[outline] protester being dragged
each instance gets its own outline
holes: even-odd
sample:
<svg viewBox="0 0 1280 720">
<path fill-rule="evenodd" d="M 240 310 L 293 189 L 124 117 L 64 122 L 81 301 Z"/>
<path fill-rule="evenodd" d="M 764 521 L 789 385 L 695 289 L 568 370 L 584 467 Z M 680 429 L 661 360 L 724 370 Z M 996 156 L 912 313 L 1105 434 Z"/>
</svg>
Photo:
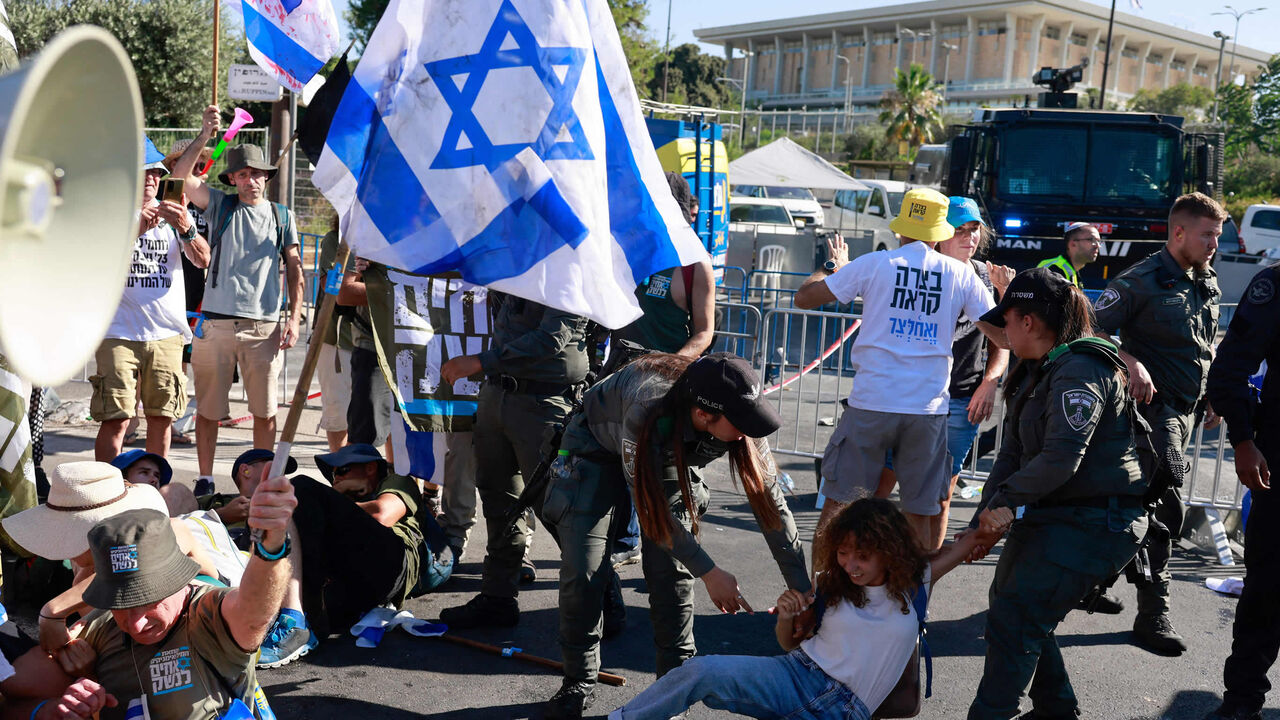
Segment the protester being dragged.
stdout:
<svg viewBox="0 0 1280 720">
<path fill-rule="evenodd" d="M 978 326 L 995 343 L 1009 348 L 1019 359 L 1005 386 L 1004 442 L 983 490 L 981 510 L 972 523 L 982 531 L 998 531 L 1012 520 L 1015 508 L 1025 508 L 1023 516 L 1012 525 L 992 583 L 985 635 L 987 647 L 984 673 L 968 715 L 969 720 L 1006 720 L 1018 715 L 1020 698 L 1030 685 L 1033 717 L 1072 718 L 1081 714 L 1055 635 L 1056 627 L 1089 591 L 1113 578 L 1134 556 L 1147 527 L 1142 497 L 1147 483 L 1140 468 L 1134 437 L 1147 429 L 1127 391 L 1128 377 L 1115 345 L 1093 336 L 1091 308 L 1082 292 L 1058 274 L 1043 268 L 1024 271 L 1015 277 L 998 306 L 981 317 Z"/>
<path fill-rule="evenodd" d="M 1063 254 L 1041 261 L 1037 267 L 1047 268 L 1065 278 L 1077 287 L 1083 288 L 1079 272 L 1087 265 L 1097 260 L 1101 246 L 1100 233 L 1095 225 L 1085 222 L 1072 222 L 1065 227 L 1063 243 L 1065 247 Z"/>
<path fill-rule="evenodd" d="M 164 457 L 137 448 L 122 453 L 111 460 L 110 464 L 120 470 L 126 482 L 134 484 L 145 484 L 156 488 L 164 499 L 171 516 L 175 517 L 184 513 L 193 512 L 198 509 L 197 500 L 192 490 L 184 485 L 171 483 L 173 472 L 171 466 Z"/>
<path fill-rule="evenodd" d="M 207 185 L 193 170 L 201 151 L 220 127 L 219 107 L 212 105 L 205 108 L 201 132 L 174 165 L 174 175 L 184 180 L 188 199 L 205 212 L 210 232 L 211 257 L 202 308 L 202 336 L 193 341 L 192 363 L 195 376 L 197 408 L 196 426 L 199 473 L 196 495 L 212 492 L 212 474 L 220 422 L 230 415 L 229 394 L 237 366 L 244 385 L 253 422 L 253 447 L 266 449 L 274 446 L 279 379 L 284 351 L 297 343 L 302 310 L 303 275 L 295 217 L 286 206 L 266 199 L 266 184 L 277 172 L 258 145 L 238 145 L 226 150 L 226 169 L 217 178 L 236 189 L 231 195 Z"/>
<path fill-rule="evenodd" d="M 168 509 L 159 491 L 146 484 L 127 484 L 117 467 L 104 463 L 88 461 L 64 463 L 56 467 L 50 477 L 51 487 L 47 503 L 3 520 L 4 530 L 27 552 L 51 560 L 69 560 L 73 574 L 73 587 L 46 602 L 39 612 L 39 641 L 51 653 L 71 639 L 67 622 L 89 610 L 81 596 L 95 572 L 87 538 L 88 530 L 98 521 L 131 509 L 153 509 L 168 515 Z M 171 519 L 179 546 L 207 576 L 217 577 L 216 565 L 203 552 L 181 520 Z"/>
<path fill-rule="evenodd" d="M 303 475 L 292 478 L 299 508 L 292 521 L 299 557 L 281 608 L 280 618 L 263 645 L 259 667 L 280 667 L 308 653 L 330 634 L 347 630 L 371 609 L 388 604 L 396 606 L 443 583 L 452 572 L 452 558 L 447 553 L 447 540 L 429 512 L 423 512 L 421 494 L 415 479 L 393 473 L 377 449 L 367 444 L 357 444 L 314 457 L 317 466 L 331 487 Z"/>
<path fill-rule="evenodd" d="M 825 570 L 817 575 L 817 596 L 789 588 L 777 599 L 776 639 L 786 654 L 772 657 L 712 655 L 691 658 L 609 715 L 610 720 L 668 720 L 700 701 L 713 708 L 760 717 L 803 717 L 818 720 L 869 720 L 901 678 L 915 648 L 921 621 L 917 612 L 926 604 L 935 582 L 968 558 L 981 543 L 994 543 L 1000 536 L 992 532 L 966 533 L 940 554 L 927 553 L 918 543 L 904 516 L 888 500 L 865 498 L 847 505 L 819 531 L 815 555 L 823 557 Z"/>
<path fill-rule="evenodd" d="M 652 354 L 641 357 L 596 385 L 585 394 L 582 411 L 571 418 L 554 464 L 541 515 L 561 544 L 560 596 L 560 639 L 565 677 L 562 687 L 546 704 L 547 718 L 579 718 L 592 699 L 600 663 L 599 654 L 602 620 L 602 597 L 615 574 L 608 563 L 611 520 L 623 494 L 632 496 L 643 536 L 642 567 L 648 589 L 659 677 L 696 654 L 693 633 L 693 593 L 695 577 L 702 580 L 714 605 L 726 614 L 752 610 L 733 574 L 718 566 L 696 539 L 700 519 L 711 498 L 698 470 L 726 453 L 788 587 L 807 594 L 811 586 L 794 521 L 775 479 L 778 470 L 764 438 L 779 429 L 778 412 L 760 396 L 760 380 L 746 361 L 724 352 L 694 360 L 684 355 Z"/>
<path fill-rule="evenodd" d="M 129 510 L 96 523 L 88 534 L 96 574 L 84 593 L 85 601 L 99 610 L 89 615 L 82 635 L 97 654 L 93 678 L 82 677 L 59 698 L 50 699 L 31 715 L 37 720 L 74 717 L 114 720 L 139 717 L 167 720 L 253 716 L 258 687 L 254 671 L 254 655 L 276 615 L 290 570 L 291 539 L 286 531 L 296 502 L 290 482 L 283 477 L 262 481 L 252 499 L 250 526 L 263 532 L 238 587 L 227 589 L 192 583 L 200 568 L 182 553 L 167 518 L 161 512 L 143 509 Z"/>
<path fill-rule="evenodd" d="M 858 376 L 848 399 L 848 407 L 831 437 L 822 460 L 823 493 L 826 497 L 821 523 L 862 492 L 870 493 L 878 487 L 887 452 L 892 450 L 899 487 L 900 504 L 922 545 L 930 546 L 951 475 L 947 446 L 947 421 L 952 340 L 960 317 L 977 318 L 995 305 L 990 292 L 970 266 L 935 251 L 931 245 L 954 237 L 956 229 L 947 222 L 949 199 L 933 190 L 918 187 L 905 194 L 899 215 L 890 224 L 900 238 L 900 247 L 893 251 L 868 253 L 849 262 L 847 245 L 837 234 L 827 239 L 830 260 L 806 280 L 795 296 L 795 306 L 807 309 L 838 301 L 845 304 L 862 297 L 862 324 L 850 355 Z"/>
<path fill-rule="evenodd" d="M 133 256 L 120 303 L 96 355 L 96 372 L 90 379 L 93 389 L 90 405 L 91 418 L 101 423 L 94 445 L 96 459 L 105 463 L 120 454 L 130 419 L 134 416 L 137 399 L 140 395 L 147 426 L 146 435 L 147 451 L 162 457 L 168 453 L 172 421 L 182 416 L 187 404 L 186 375 L 182 367 L 183 347 L 192 340 L 186 316 L 183 267 L 179 258 L 184 255 L 198 268 L 209 264 L 210 246 L 197 231 L 195 221 L 187 211 L 185 197 L 166 199 L 159 196 L 161 180 L 168 172 L 163 163 L 163 156 L 145 136 L 142 202 Z"/>
</svg>

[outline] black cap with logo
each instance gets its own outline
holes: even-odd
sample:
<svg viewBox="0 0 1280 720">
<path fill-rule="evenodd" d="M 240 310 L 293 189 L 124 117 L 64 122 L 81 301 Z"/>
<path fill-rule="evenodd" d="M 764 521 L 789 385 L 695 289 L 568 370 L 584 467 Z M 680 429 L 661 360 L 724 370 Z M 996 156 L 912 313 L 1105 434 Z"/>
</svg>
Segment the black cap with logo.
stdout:
<svg viewBox="0 0 1280 720">
<path fill-rule="evenodd" d="M 697 360 L 688 367 L 685 372 L 691 399 L 695 405 L 709 412 L 721 414 L 747 437 L 762 438 L 772 434 L 781 426 L 781 419 L 776 409 L 766 401 L 761 391 L 761 380 L 747 361 L 733 354 L 721 352 L 708 355 Z"/>
<path fill-rule="evenodd" d="M 991 310 L 981 316 L 980 320 L 1000 328 L 1005 327 L 1004 312 L 1014 307 L 1036 310 L 1051 322 L 1059 321 L 1074 287 L 1067 279 L 1047 267 L 1025 270 L 1017 274 L 1010 283 L 999 303 Z"/>
</svg>

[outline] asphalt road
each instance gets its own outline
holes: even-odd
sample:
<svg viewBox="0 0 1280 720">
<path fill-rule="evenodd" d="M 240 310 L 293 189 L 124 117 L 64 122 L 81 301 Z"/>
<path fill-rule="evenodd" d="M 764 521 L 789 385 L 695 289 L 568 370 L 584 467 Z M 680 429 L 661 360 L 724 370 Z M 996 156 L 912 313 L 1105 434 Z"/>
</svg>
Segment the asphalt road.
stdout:
<svg viewBox="0 0 1280 720">
<path fill-rule="evenodd" d="M 261 671 L 260 678 L 280 719 L 428 718 L 487 719 L 539 717 L 540 704 L 559 687 L 559 676 L 537 666 L 394 631 L 375 649 L 357 649 L 351 636 L 334 636 L 307 658 L 283 668 Z M 1188 544 L 1174 556 L 1173 622 L 1193 646 L 1182 658 L 1160 658 L 1128 644 L 1135 596 L 1126 584 L 1117 592 L 1130 608 L 1117 617 L 1071 613 L 1058 633 L 1085 718 L 1197 720 L 1214 708 L 1220 695 L 1222 666 L 1229 649 L 1236 600 L 1205 589 L 1205 577 L 1243 574 L 1243 567 L 1221 568 L 1211 555 Z M 988 560 L 959 568 L 940 582 L 930 609 L 930 642 L 934 655 L 933 697 L 925 701 L 922 718 L 963 718 L 982 672 L 984 615 L 997 550 Z M 729 481 L 724 462 L 711 465 L 712 506 L 703 522 L 702 541 L 716 562 L 736 575 L 747 599 L 757 609 L 769 608 L 784 587 L 742 495 Z M 602 646 L 604 669 L 627 677 L 626 687 L 601 687 L 592 711 L 603 715 L 652 683 L 654 659 L 643 578 L 637 564 L 622 569 L 624 592 L 629 607 L 627 632 Z M 517 628 L 466 632 L 466 637 L 551 658 L 557 658 L 556 547 L 542 532 L 533 545 L 539 579 L 521 595 L 522 618 Z M 699 583 L 695 629 L 700 653 L 776 654 L 771 617 L 765 614 L 726 616 L 714 610 Z M 440 609 L 463 602 L 478 591 L 484 533 L 478 526 L 459 570 L 442 591 L 407 603 L 418 617 L 434 618 Z M 779 457 L 780 464 L 795 480 L 796 492 L 788 501 L 807 542 L 817 519 L 813 462 L 802 457 Z M 91 458 L 94 425 L 66 426 L 48 426 L 46 469 L 61 461 Z M 247 427 L 222 429 L 217 468 L 220 490 L 230 490 L 230 461 L 252 442 Z M 294 448 L 304 472 L 314 467 L 309 457 L 325 449 L 316 428 L 317 409 L 308 409 Z M 178 481 L 191 483 L 196 475 L 194 448 L 176 446 L 171 453 Z M 823 411 L 802 411 L 799 436 L 807 440 L 830 428 L 815 426 Z M 967 522 L 976 501 L 956 497 L 952 529 L 957 530 Z M 88 385 L 73 383 L 58 389 L 64 398 L 88 396 Z M 1280 695 L 1273 695 L 1263 718 L 1280 720 Z M 692 719 L 729 716 L 700 706 L 687 714 Z M 232 416 L 242 415 L 243 403 L 233 403 Z M 1280 681 L 1280 666 L 1271 672 L 1272 683 Z"/>
</svg>

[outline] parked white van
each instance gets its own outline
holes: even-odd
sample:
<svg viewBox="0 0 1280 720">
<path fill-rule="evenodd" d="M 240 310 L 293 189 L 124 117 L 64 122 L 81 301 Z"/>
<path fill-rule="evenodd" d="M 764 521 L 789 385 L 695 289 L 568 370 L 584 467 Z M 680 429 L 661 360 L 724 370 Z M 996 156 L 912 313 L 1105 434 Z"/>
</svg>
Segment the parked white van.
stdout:
<svg viewBox="0 0 1280 720">
<path fill-rule="evenodd" d="M 889 228 L 889 223 L 899 212 L 904 195 L 912 187 L 901 181 L 870 179 L 859 179 L 869 190 L 842 190 L 835 193 L 831 207 L 826 214 L 829 227 L 845 233 L 857 230 L 873 230 L 876 235 L 871 250 L 897 249 L 898 245 L 897 237 Z"/>
<path fill-rule="evenodd" d="M 1240 242 L 1243 247 L 1242 251 L 1251 254 L 1260 254 L 1280 248 L 1280 206 L 1267 204 L 1255 204 L 1249 206 L 1244 213 L 1239 231 Z"/>
<path fill-rule="evenodd" d="M 793 218 L 797 220 L 803 220 L 808 226 L 825 227 L 823 207 L 808 188 L 773 186 L 735 185 L 731 187 L 731 195 L 779 200 L 785 205 Z"/>
</svg>

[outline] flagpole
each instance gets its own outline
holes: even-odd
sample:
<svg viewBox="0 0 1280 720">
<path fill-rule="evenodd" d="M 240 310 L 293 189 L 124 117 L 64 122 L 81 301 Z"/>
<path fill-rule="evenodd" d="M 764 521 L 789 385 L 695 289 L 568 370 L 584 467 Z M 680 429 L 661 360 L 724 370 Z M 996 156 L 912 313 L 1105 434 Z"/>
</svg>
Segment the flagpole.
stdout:
<svg viewBox="0 0 1280 720">
<path fill-rule="evenodd" d="M 213 33 L 212 96 L 211 105 L 217 105 L 218 101 L 218 71 L 219 43 L 220 33 L 219 29 L 220 13 L 220 0 L 214 0 L 213 5 Z"/>
<path fill-rule="evenodd" d="M 1109 63 L 1109 56 L 1112 43 L 1112 36 L 1116 6 L 1116 0 L 1112 0 L 1108 25 L 1106 47 L 1104 53 L 1104 66 L 1099 96 L 1099 110 L 1105 110 L 1105 100 Z"/>
</svg>

